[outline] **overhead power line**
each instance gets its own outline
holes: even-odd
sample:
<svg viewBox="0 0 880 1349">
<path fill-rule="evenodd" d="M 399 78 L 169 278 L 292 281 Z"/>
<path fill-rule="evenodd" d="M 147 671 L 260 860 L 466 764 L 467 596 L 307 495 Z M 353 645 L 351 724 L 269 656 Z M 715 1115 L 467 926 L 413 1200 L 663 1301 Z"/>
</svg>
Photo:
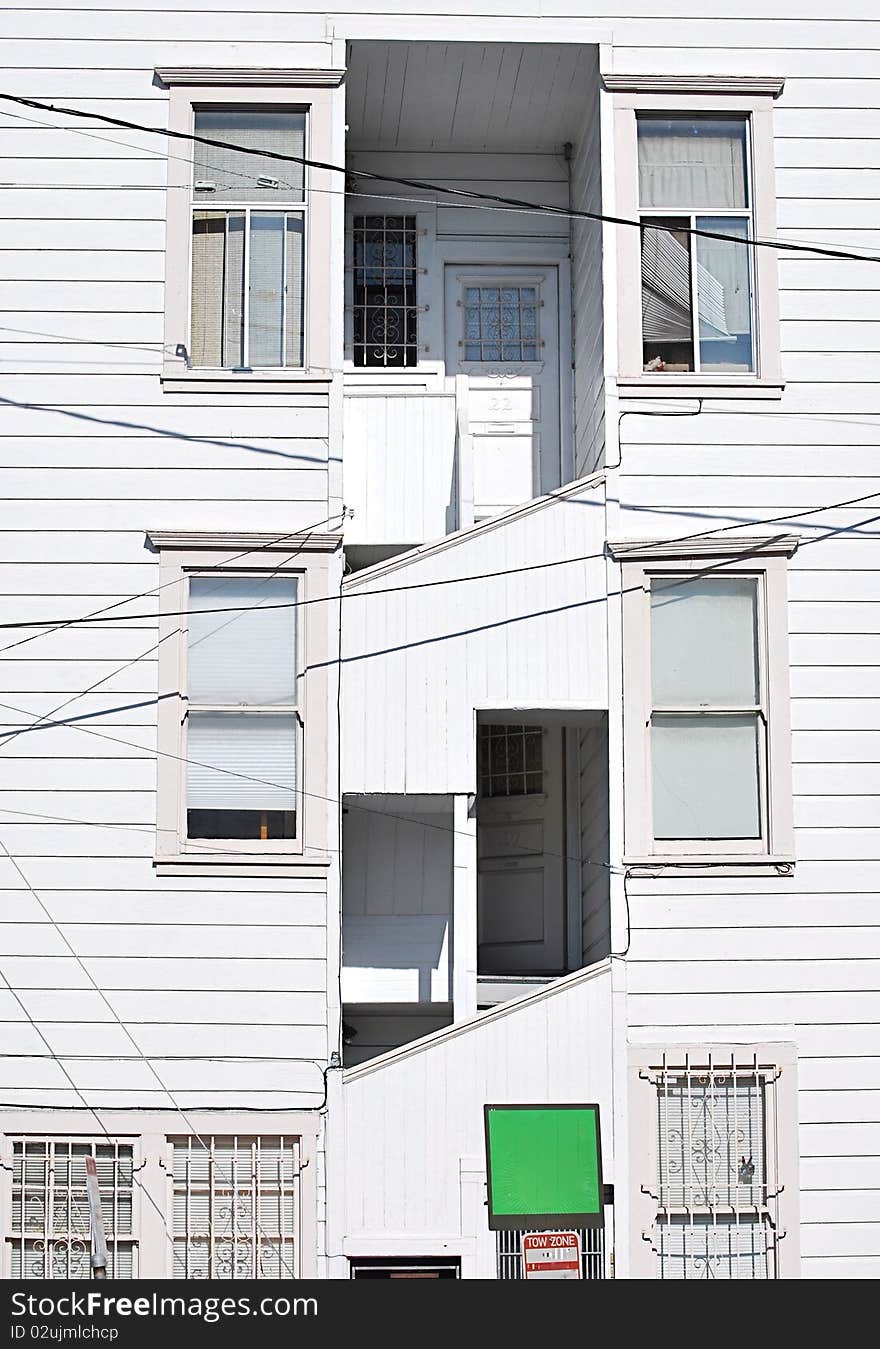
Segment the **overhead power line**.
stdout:
<svg viewBox="0 0 880 1349">
<path fill-rule="evenodd" d="M 670 226 L 599 212 L 559 207 L 549 203 L 534 203 L 523 199 L 442 184 L 426 180 L 349 167 L 286 152 L 249 147 L 192 132 L 153 126 L 111 116 L 0 92 L 0 99 L 37 110 L 99 122 L 126 130 L 151 134 L 316 169 L 364 181 L 406 186 L 419 191 L 435 192 L 470 203 L 487 203 L 532 213 L 549 214 L 658 232 L 684 234 L 757 248 L 765 248 L 845 260 L 880 262 L 880 257 L 819 245 L 807 245 L 779 239 L 745 238 L 728 233 L 680 225 Z"/>
</svg>

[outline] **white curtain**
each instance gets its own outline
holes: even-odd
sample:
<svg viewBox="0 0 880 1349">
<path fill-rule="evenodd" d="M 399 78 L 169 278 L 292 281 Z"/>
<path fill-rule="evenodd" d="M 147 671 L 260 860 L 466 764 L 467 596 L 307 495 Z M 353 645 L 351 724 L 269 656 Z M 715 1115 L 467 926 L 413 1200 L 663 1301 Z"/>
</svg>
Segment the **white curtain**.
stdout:
<svg viewBox="0 0 880 1349">
<path fill-rule="evenodd" d="M 745 121 L 741 119 L 720 120 L 700 119 L 696 120 L 640 118 L 638 124 L 639 197 L 641 209 L 717 210 L 747 207 L 745 160 Z"/>
</svg>

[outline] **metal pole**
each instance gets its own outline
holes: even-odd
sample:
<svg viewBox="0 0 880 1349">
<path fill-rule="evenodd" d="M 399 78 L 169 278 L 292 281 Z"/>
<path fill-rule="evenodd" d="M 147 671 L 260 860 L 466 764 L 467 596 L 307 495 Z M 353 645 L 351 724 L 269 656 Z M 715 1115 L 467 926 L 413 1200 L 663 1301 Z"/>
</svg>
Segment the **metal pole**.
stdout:
<svg viewBox="0 0 880 1349">
<path fill-rule="evenodd" d="M 86 1184 L 90 1218 L 91 1240 L 91 1264 L 94 1279 L 105 1279 L 107 1275 L 107 1251 L 95 1158 L 90 1156 L 85 1159 L 86 1171 Z"/>
</svg>

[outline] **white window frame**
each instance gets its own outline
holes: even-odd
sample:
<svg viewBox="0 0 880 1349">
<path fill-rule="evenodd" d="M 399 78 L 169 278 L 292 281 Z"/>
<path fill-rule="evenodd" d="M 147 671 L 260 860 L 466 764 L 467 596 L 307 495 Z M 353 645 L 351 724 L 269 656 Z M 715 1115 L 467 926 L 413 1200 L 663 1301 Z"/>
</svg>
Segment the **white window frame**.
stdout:
<svg viewBox="0 0 880 1349">
<path fill-rule="evenodd" d="M 304 206 L 278 206 L 278 211 L 302 214 L 304 221 L 303 305 L 303 365 L 249 370 L 192 368 L 183 352 L 191 354 L 191 275 L 193 190 L 192 143 L 169 139 L 165 306 L 165 349 L 162 384 L 165 392 L 222 392 L 253 387 L 263 392 L 288 392 L 292 385 L 327 384 L 334 365 L 334 256 L 343 215 L 341 175 L 304 166 Z M 339 162 L 336 125 L 343 117 L 342 71 L 262 71 L 184 69 L 157 69 L 158 78 L 170 86 L 169 129 L 193 134 L 196 110 L 239 106 L 243 109 L 303 111 L 306 116 L 305 157 L 328 163 Z M 204 209 L 243 211 L 235 202 L 213 204 L 206 199 Z"/>
<path fill-rule="evenodd" d="M 603 82 L 612 95 L 615 174 L 613 213 L 623 218 L 684 214 L 684 210 L 640 209 L 638 182 L 637 115 L 655 114 L 688 118 L 739 116 L 748 120 L 749 212 L 756 238 L 773 238 L 776 233 L 776 213 L 772 103 L 782 90 L 783 81 L 769 78 L 681 80 L 606 75 Z M 618 389 L 622 397 L 669 397 L 780 398 L 783 390 L 780 353 L 777 257 L 772 247 L 751 249 L 754 371 L 741 373 L 720 371 L 653 373 L 643 371 L 640 231 L 632 226 L 616 226 L 618 329 Z M 714 214 L 708 207 L 699 214 Z"/>
<path fill-rule="evenodd" d="M 726 1043 L 631 1045 L 628 1052 L 629 1150 L 632 1171 L 629 1198 L 630 1234 L 630 1279 L 656 1279 L 660 1277 L 655 1229 L 658 1218 L 674 1211 L 664 1207 L 658 1188 L 659 1161 L 658 1086 L 665 1073 L 724 1074 L 733 1070 L 741 1076 L 757 1075 L 763 1078 L 765 1103 L 766 1202 L 755 1209 L 755 1217 L 769 1223 L 773 1238 L 768 1274 L 771 1279 L 800 1279 L 798 1096 L 796 1046 L 790 1043 Z M 711 1218 L 712 1209 L 706 1206 L 690 1211 L 699 1218 Z M 718 1211 L 736 1215 L 730 1205 L 720 1206 Z"/>
<path fill-rule="evenodd" d="M 436 241 L 436 207 L 422 209 L 414 202 L 394 203 L 370 197 L 365 184 L 356 181 L 356 190 L 346 200 L 344 234 L 344 369 L 347 387 L 396 384 L 422 384 L 427 380 L 433 382 L 443 373 L 442 310 L 442 264 L 441 281 L 437 281 Z M 354 364 L 354 218 L 365 215 L 416 215 L 418 329 L 417 334 L 417 362 L 411 366 L 363 366 Z"/>
<path fill-rule="evenodd" d="M 608 550 L 620 562 L 623 621 L 624 719 L 624 861 L 628 865 L 762 864 L 790 868 L 794 861 L 787 621 L 787 559 L 797 547 L 797 539 L 782 535 L 774 539 L 732 539 L 691 544 L 689 554 L 676 553 L 676 541 L 653 543 L 611 543 Z M 758 657 L 761 692 L 759 708 L 764 734 L 759 736 L 762 829 L 760 839 L 654 840 L 653 826 L 650 722 L 652 717 L 650 584 L 653 577 L 746 576 L 758 579 L 759 607 Z"/>
<path fill-rule="evenodd" d="M 331 690 L 330 666 L 332 658 L 330 638 L 331 596 L 339 589 L 340 537 L 334 534 L 290 535 L 282 541 L 273 535 L 198 535 L 159 531 L 149 534 L 152 545 L 160 549 L 160 633 L 159 656 L 157 848 L 155 863 L 159 871 L 180 868 L 210 874 L 230 865 L 329 866 L 331 774 L 328 755 Z M 187 694 L 187 643 L 190 576 L 230 574 L 297 578 L 297 822 L 295 839 L 189 839 L 187 832 L 186 722 L 189 705 Z"/>
<path fill-rule="evenodd" d="M 0 1136 L 0 1212 L 6 1215 L 0 1251 L 0 1278 L 11 1279 L 11 1244 L 7 1239 L 10 1231 L 13 1143 L 27 1136 L 38 1142 L 48 1138 L 63 1141 L 132 1144 L 134 1151 L 133 1214 L 132 1218 L 133 1280 L 173 1278 L 173 1177 L 169 1166 L 173 1139 L 189 1136 L 207 1141 L 209 1136 L 280 1137 L 298 1140 L 299 1154 L 297 1209 L 299 1251 L 296 1276 L 307 1279 L 317 1277 L 319 1204 L 317 1162 L 322 1119 L 315 1111 L 213 1111 L 187 1110 L 185 1118 L 175 1110 L 137 1112 L 136 1130 L 132 1130 L 132 1113 L 112 1110 L 100 1113 L 105 1132 L 96 1128 L 94 1114 L 78 1109 L 6 1111 Z"/>
</svg>

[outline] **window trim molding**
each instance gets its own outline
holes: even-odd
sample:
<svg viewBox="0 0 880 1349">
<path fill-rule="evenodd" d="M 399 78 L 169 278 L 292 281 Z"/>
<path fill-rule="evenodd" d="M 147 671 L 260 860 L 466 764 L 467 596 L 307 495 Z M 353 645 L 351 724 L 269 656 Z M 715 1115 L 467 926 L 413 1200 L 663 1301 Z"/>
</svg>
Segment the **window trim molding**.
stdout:
<svg viewBox="0 0 880 1349">
<path fill-rule="evenodd" d="M 700 94 L 719 94 L 779 97 L 784 90 L 785 77 L 708 75 L 701 76 L 621 74 L 611 72 L 602 74 L 601 79 L 608 92 L 619 93 L 695 95 Z"/>
<path fill-rule="evenodd" d="M 624 865 L 641 868 L 705 867 L 716 873 L 719 866 L 734 869 L 755 867 L 791 869 L 795 860 L 793 821 L 787 608 L 787 558 L 792 552 L 790 535 L 777 540 L 729 540 L 712 552 L 674 550 L 674 543 L 630 545 L 632 551 L 620 553 L 623 633 L 624 779 Z M 650 744 L 651 691 L 649 578 L 653 575 L 689 572 L 717 575 L 756 574 L 762 578 L 760 604 L 763 620 L 760 636 L 768 712 L 764 777 L 766 833 L 751 850 L 740 844 L 725 849 L 725 840 L 698 849 L 699 840 L 677 840 L 673 848 L 653 838 Z"/>
<path fill-rule="evenodd" d="M 638 219 L 639 209 L 636 118 L 639 112 L 658 112 L 688 116 L 737 114 L 749 118 L 751 142 L 751 184 L 753 229 L 757 238 L 773 238 L 777 232 L 772 104 L 779 91 L 779 80 L 718 77 L 718 82 L 674 77 L 669 84 L 652 77 L 604 77 L 613 105 L 615 174 L 613 213 L 628 219 Z M 752 249 L 755 322 L 755 371 L 750 373 L 694 372 L 671 373 L 668 380 L 643 371 L 640 285 L 631 282 L 641 276 L 639 231 L 631 226 L 615 226 L 617 262 L 618 357 L 615 383 L 622 397 L 699 397 L 725 399 L 780 399 L 784 386 L 781 368 L 777 256 L 772 248 Z M 615 89 L 616 81 L 624 81 L 625 88 Z"/>
<path fill-rule="evenodd" d="M 329 732 L 331 636 L 329 611 L 338 588 L 341 536 L 314 536 L 302 534 L 264 544 L 262 535 L 202 535 L 173 531 L 154 531 L 147 535 L 154 547 L 160 548 L 159 693 L 157 716 L 157 834 L 154 866 L 159 875 L 240 875 L 244 869 L 255 869 L 258 874 L 301 874 L 304 867 L 325 874 L 330 864 Z M 297 791 L 299 798 L 297 837 L 289 847 L 253 847 L 250 839 L 225 848 L 223 839 L 214 850 L 210 841 L 189 841 L 185 832 L 186 781 L 182 726 L 186 704 L 186 619 L 177 612 L 187 608 L 188 576 L 207 570 L 284 574 L 298 577 L 300 602 L 307 600 L 298 613 L 297 668 L 301 691 L 298 702 L 299 714 Z M 266 553 L 274 554 L 268 564 L 258 562 Z M 277 554 L 282 552 L 290 561 L 279 563 Z M 266 840 L 275 845 L 285 840 Z"/>
<path fill-rule="evenodd" d="M 303 284 L 303 366 L 239 371 L 208 368 L 188 369 L 185 358 L 171 353 L 190 349 L 192 166 L 185 158 L 174 156 L 167 160 L 164 353 L 161 383 L 164 392 L 236 392 L 252 387 L 263 393 L 284 392 L 303 384 L 326 386 L 333 374 L 332 304 L 338 197 L 331 189 L 338 174 L 305 166 L 305 254 Z M 305 156 L 329 163 L 335 161 L 334 116 L 342 87 L 302 81 L 271 83 L 223 79 L 224 72 L 207 72 L 212 77 L 208 83 L 171 82 L 168 104 L 168 129 L 192 134 L 195 110 L 239 104 L 246 108 L 298 106 L 307 112 Z"/>
<path fill-rule="evenodd" d="M 315 69 L 301 68 L 183 66 L 157 67 L 154 71 L 156 78 L 165 86 L 193 85 L 226 87 L 233 86 L 259 87 L 281 85 L 288 87 L 327 88 L 338 88 L 344 81 L 346 70 L 334 68 Z"/>
<path fill-rule="evenodd" d="M 798 1113 L 798 1047 L 792 1042 L 754 1043 L 740 1039 L 722 1043 L 632 1043 L 628 1049 L 629 1157 L 640 1159 L 642 1169 L 633 1166 L 629 1194 L 630 1232 L 630 1278 L 654 1280 L 658 1277 L 655 1256 L 647 1236 L 652 1231 L 658 1204 L 649 1192 L 657 1168 L 656 1088 L 642 1075 L 654 1070 L 662 1059 L 698 1068 L 707 1065 L 710 1053 L 714 1064 L 720 1068 L 726 1060 L 756 1059 L 759 1066 L 778 1070 L 771 1107 L 775 1136 L 775 1146 L 768 1170 L 768 1181 L 775 1182 L 778 1226 L 785 1236 L 777 1242 L 775 1280 L 801 1278 Z"/>
</svg>

